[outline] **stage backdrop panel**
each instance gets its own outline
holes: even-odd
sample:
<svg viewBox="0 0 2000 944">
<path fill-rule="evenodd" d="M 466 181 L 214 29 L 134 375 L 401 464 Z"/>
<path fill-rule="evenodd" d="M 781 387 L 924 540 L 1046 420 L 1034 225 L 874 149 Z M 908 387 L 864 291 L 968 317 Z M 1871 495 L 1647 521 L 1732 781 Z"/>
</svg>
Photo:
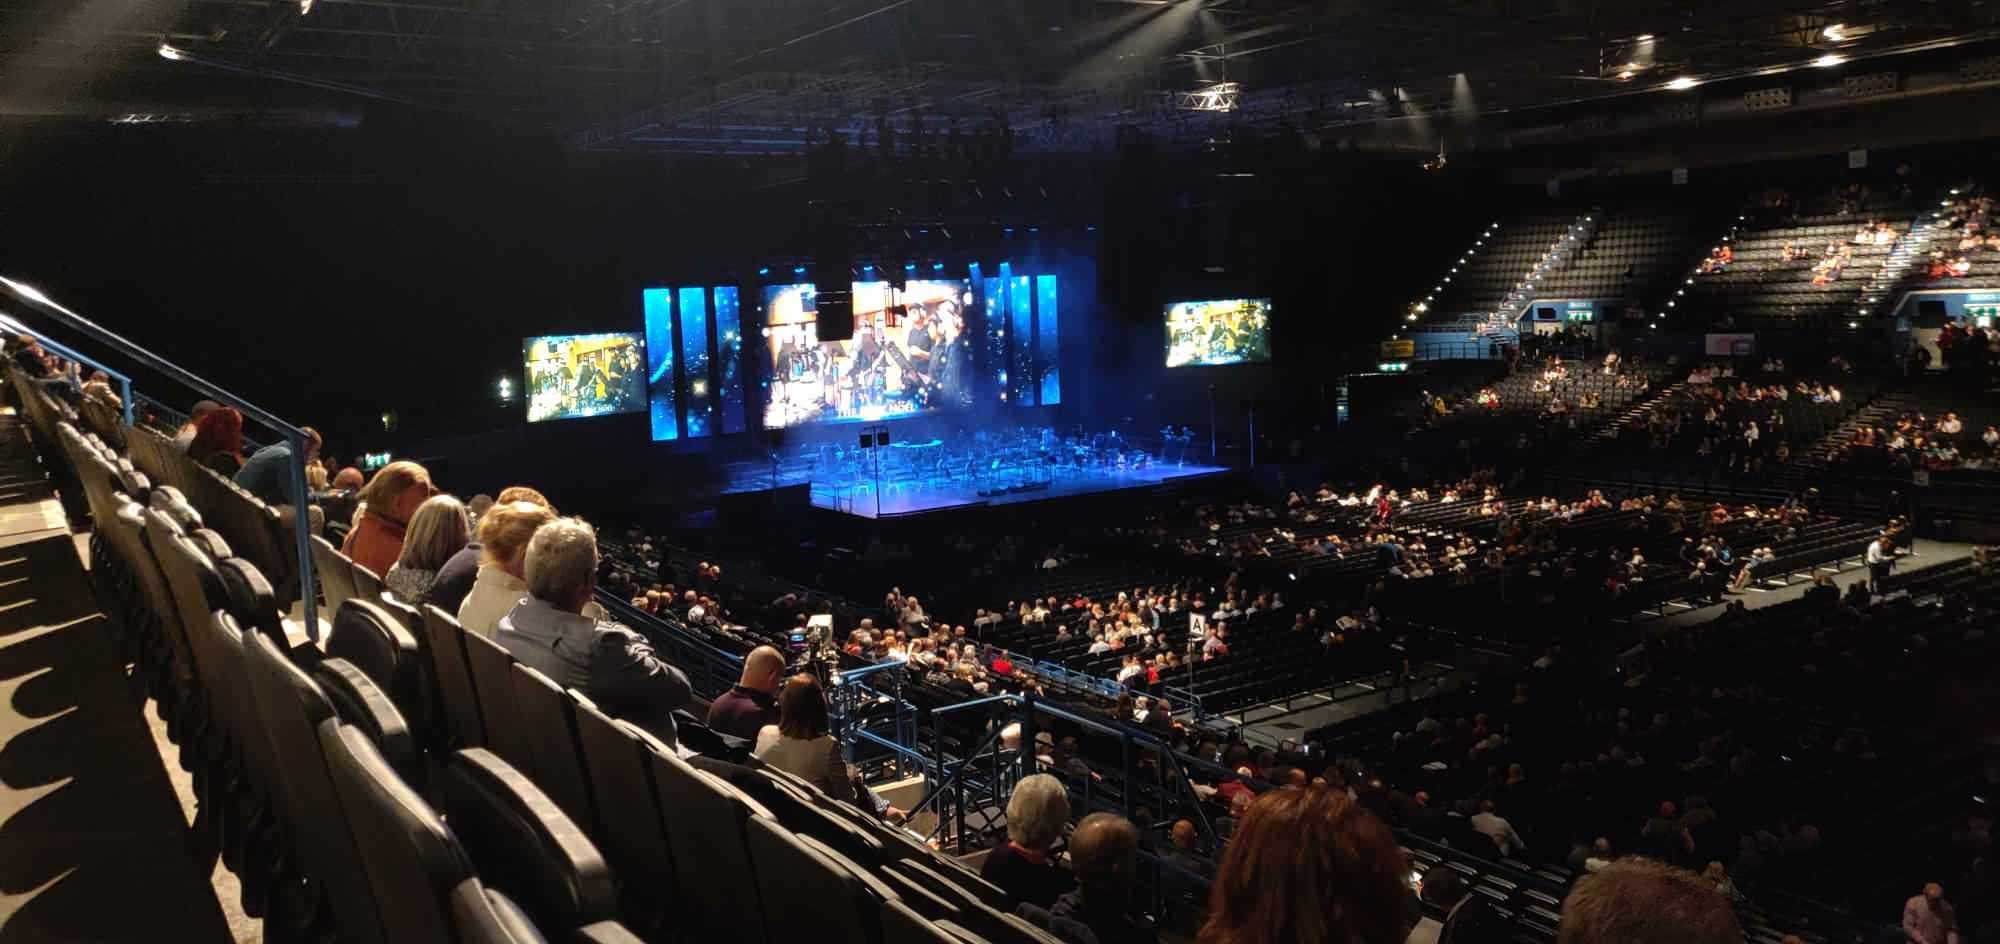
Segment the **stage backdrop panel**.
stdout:
<svg viewBox="0 0 2000 944">
<path fill-rule="evenodd" d="M 529 422 L 635 412 L 645 407 L 641 367 L 645 362 L 641 335 L 632 333 L 597 334 L 530 337 L 523 344 Z"/>
<path fill-rule="evenodd" d="M 1270 362 L 1271 356 L 1269 332 L 1271 300 L 1263 298 L 1176 302 L 1165 307 L 1167 345 L 1166 366 L 1170 367 Z"/>
<path fill-rule="evenodd" d="M 973 300 L 968 280 L 910 280 L 899 292 L 883 281 L 852 284 L 855 333 L 850 341 L 819 341 L 813 287 L 808 284 L 771 285 L 763 288 L 769 379 L 764 428 L 771 429 L 821 422 L 879 421 L 970 406 L 973 391 L 973 348 L 967 318 Z"/>
</svg>

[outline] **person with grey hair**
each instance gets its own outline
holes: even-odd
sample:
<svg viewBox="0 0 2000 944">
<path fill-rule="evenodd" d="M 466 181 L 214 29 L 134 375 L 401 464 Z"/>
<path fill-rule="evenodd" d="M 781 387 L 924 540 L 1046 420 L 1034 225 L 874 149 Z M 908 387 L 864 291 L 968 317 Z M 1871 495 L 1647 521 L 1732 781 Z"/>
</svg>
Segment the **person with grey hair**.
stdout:
<svg viewBox="0 0 2000 944">
<path fill-rule="evenodd" d="M 518 661 L 549 676 L 560 687 L 578 689 L 608 713 L 642 726 L 671 745 L 677 740 L 672 712 L 690 703 L 692 691 L 686 675 L 659 659 L 647 638 L 620 623 L 584 615 L 594 593 L 598 556 L 594 530 L 579 518 L 559 518 L 535 530 L 525 553 L 525 580 L 529 594 L 501 619 L 494 639 Z"/>
<path fill-rule="evenodd" d="M 1009 905 L 1032 904 L 1047 909 L 1073 886 L 1072 878 L 1054 862 L 1051 850 L 1068 824 L 1070 807 L 1066 788 L 1060 780 L 1050 774 L 1035 774 L 1021 780 L 1015 787 L 1007 807 L 1007 843 L 989 853 L 981 869 L 981 876 L 1007 893 Z"/>
</svg>

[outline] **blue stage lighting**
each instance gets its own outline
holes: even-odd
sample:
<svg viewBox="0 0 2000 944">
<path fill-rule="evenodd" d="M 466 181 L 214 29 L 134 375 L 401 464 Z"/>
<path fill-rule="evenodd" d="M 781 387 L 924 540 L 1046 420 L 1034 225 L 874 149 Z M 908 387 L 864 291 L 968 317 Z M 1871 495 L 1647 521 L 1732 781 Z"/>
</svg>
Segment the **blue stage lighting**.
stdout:
<svg viewBox="0 0 2000 944">
<path fill-rule="evenodd" d="M 903 268 L 907 271 L 914 271 L 916 267 L 914 263 L 906 263 Z"/>
<path fill-rule="evenodd" d="M 806 267 L 802 266 L 795 266 L 793 270 L 796 275 L 803 275 L 806 271 Z"/>
<path fill-rule="evenodd" d="M 768 267 L 760 267 L 757 273 L 761 276 L 767 276 L 770 271 Z"/>
<path fill-rule="evenodd" d="M 934 263 L 932 267 L 934 271 L 941 271 L 944 269 L 944 265 L 941 261 L 937 263 Z"/>
</svg>

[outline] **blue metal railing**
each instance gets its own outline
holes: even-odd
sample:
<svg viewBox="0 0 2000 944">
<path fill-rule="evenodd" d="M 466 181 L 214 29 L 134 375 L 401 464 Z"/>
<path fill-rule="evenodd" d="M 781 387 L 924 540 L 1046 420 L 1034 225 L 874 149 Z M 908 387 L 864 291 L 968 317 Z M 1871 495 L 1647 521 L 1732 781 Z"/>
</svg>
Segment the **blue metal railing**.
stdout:
<svg viewBox="0 0 2000 944">
<path fill-rule="evenodd" d="M 596 599 L 613 619 L 639 631 L 668 653 L 668 661 L 689 676 L 690 684 L 701 697 L 711 699 L 730 689 L 741 677 L 743 657 L 725 651 L 696 637 L 691 631 L 676 623 L 638 609 L 603 588 L 596 590 Z"/>
<path fill-rule="evenodd" d="M 218 402 L 236 407 L 244 416 L 275 432 L 289 444 L 292 453 L 290 490 L 297 502 L 293 517 L 302 617 L 305 632 L 316 642 L 319 638 L 317 618 L 317 587 L 313 564 L 310 517 L 305 506 L 310 495 L 305 476 L 307 436 L 302 429 L 100 325 L 49 298 L 34 286 L 0 275 L 0 296 L 12 298 L 25 308 L 74 330 L 179 384 Z M 125 398 L 126 422 L 130 423 L 132 396 Z"/>
<path fill-rule="evenodd" d="M 129 427 L 133 422 L 133 401 L 135 396 L 129 376 L 66 346 L 10 317 L 0 314 L 0 327 L 35 338 L 42 347 L 72 361 L 105 373 L 119 384 L 124 421 Z"/>
</svg>

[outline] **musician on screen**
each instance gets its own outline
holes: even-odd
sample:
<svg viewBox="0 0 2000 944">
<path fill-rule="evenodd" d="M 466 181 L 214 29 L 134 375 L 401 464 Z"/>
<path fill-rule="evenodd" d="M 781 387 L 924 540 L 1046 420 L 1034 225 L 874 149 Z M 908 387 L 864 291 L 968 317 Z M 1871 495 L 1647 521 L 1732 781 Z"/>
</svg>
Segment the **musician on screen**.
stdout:
<svg viewBox="0 0 2000 944">
<path fill-rule="evenodd" d="M 934 405 L 960 406 L 969 399 L 968 379 L 971 373 L 969 346 L 963 336 L 963 324 L 955 305 L 942 304 L 935 319 L 939 332 L 930 375 L 935 393 Z"/>
</svg>

